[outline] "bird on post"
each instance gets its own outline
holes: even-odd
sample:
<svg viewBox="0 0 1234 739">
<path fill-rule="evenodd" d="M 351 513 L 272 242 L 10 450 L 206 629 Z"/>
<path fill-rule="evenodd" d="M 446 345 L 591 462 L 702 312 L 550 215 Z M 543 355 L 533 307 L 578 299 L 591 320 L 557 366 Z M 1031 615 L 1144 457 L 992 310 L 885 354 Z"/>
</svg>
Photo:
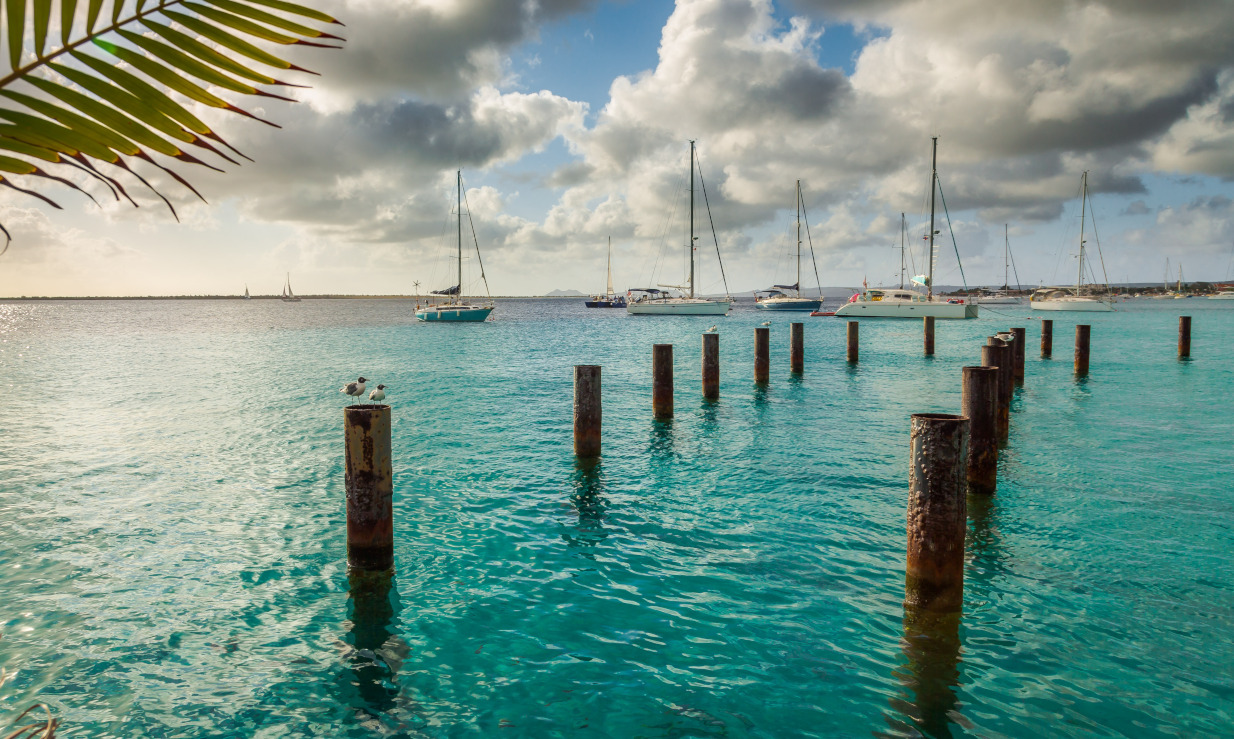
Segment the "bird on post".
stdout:
<svg viewBox="0 0 1234 739">
<path fill-rule="evenodd" d="M 344 385 L 339 392 L 351 397 L 362 398 L 365 391 L 366 378 L 360 376 L 356 382 L 351 382 Z"/>
<path fill-rule="evenodd" d="M 706 331 L 706 333 L 718 333 L 718 329 L 717 325 L 711 325 Z"/>
<path fill-rule="evenodd" d="M 386 387 L 384 384 L 379 384 L 376 388 L 370 392 L 369 397 L 371 401 L 379 402 L 385 399 L 386 395 L 384 391 Z"/>
<path fill-rule="evenodd" d="M 760 326 L 764 327 L 768 327 L 772 324 L 771 323 L 770 321 L 766 321 L 762 323 L 761 322 Z"/>
</svg>

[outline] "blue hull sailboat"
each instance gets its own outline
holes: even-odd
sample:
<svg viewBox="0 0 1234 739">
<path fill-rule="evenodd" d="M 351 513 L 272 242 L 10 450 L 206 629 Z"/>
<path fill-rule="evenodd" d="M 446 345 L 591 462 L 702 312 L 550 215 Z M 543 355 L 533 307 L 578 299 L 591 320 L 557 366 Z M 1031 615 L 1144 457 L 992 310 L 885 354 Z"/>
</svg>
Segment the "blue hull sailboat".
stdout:
<svg viewBox="0 0 1234 739">
<path fill-rule="evenodd" d="M 463 191 L 461 177 L 461 169 L 457 175 L 457 198 L 458 238 L 457 243 L 458 281 L 455 286 L 437 291 L 432 291 L 434 295 L 448 296 L 446 301 L 421 307 L 417 305 L 415 316 L 418 321 L 425 322 L 485 322 L 495 307 L 491 301 L 482 304 L 466 302 L 461 295 L 463 282 L 462 267 L 462 209 Z M 487 292 L 487 283 L 481 262 L 481 277 L 485 282 Z M 475 248 L 479 259 L 478 241 Z"/>
</svg>

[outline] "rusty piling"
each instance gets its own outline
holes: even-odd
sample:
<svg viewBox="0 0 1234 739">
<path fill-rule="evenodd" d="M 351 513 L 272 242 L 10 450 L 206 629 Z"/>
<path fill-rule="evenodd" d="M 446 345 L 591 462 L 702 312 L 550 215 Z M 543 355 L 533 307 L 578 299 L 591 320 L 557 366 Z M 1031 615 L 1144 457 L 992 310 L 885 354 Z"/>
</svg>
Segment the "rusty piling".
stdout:
<svg viewBox="0 0 1234 739">
<path fill-rule="evenodd" d="M 857 363 L 859 352 L 859 322 L 850 320 L 847 324 L 847 361 L 850 363 Z"/>
<path fill-rule="evenodd" d="M 1043 319 L 1041 330 L 1041 358 L 1050 358 L 1052 355 L 1052 339 L 1053 319 Z"/>
<path fill-rule="evenodd" d="M 982 366 L 998 368 L 998 400 L 996 424 L 997 433 L 1000 440 L 1006 440 L 1009 436 L 1011 385 L 1011 348 L 1006 343 L 995 337 L 990 337 L 987 341 L 987 345 L 982 347 Z"/>
<path fill-rule="evenodd" d="M 393 568 L 392 464 L 391 455 L 391 409 L 389 405 L 355 405 L 344 408 L 346 514 L 347 518 L 347 557 L 350 568 L 369 571 L 383 571 Z"/>
<path fill-rule="evenodd" d="M 715 333 L 707 333 L 702 335 L 702 392 L 705 399 L 714 400 L 719 398 L 720 378 L 719 345 L 719 335 Z"/>
<path fill-rule="evenodd" d="M 1015 327 L 1010 330 L 1014 336 L 1013 355 L 1013 378 L 1017 383 L 1022 384 L 1025 377 L 1026 343 L 1026 329 L 1022 327 Z"/>
<path fill-rule="evenodd" d="M 1076 326 L 1075 342 L 1074 365 L 1074 374 L 1078 377 L 1083 377 L 1088 375 L 1089 369 L 1091 326 L 1080 324 Z"/>
<path fill-rule="evenodd" d="M 790 370 L 792 374 L 799 375 L 804 373 L 804 324 L 800 322 L 795 322 L 790 324 Z"/>
<path fill-rule="evenodd" d="M 923 318 L 924 326 L 924 354 L 931 357 L 934 353 L 935 341 L 935 316 L 927 316 Z"/>
<path fill-rule="evenodd" d="M 962 394 L 961 415 L 969 418 L 969 439 L 966 475 L 969 492 L 987 494 L 995 492 L 997 480 L 998 443 L 999 371 L 995 367 L 979 366 L 967 366 L 962 368 Z"/>
<path fill-rule="evenodd" d="M 1179 359 L 1186 359 L 1190 357 L 1191 332 L 1191 316 L 1180 316 L 1179 321 L 1178 352 Z"/>
<path fill-rule="evenodd" d="M 966 468 L 969 419 L 963 416 L 944 414 L 915 414 L 911 417 L 909 490 L 907 512 L 906 608 L 935 612 L 957 612 L 962 607 L 966 518 Z"/>
<path fill-rule="evenodd" d="M 754 332 L 754 379 L 757 384 L 765 384 L 769 382 L 769 327 L 755 327 Z"/>
<path fill-rule="evenodd" d="M 673 403 L 674 399 L 673 382 L 673 346 L 669 344 L 657 344 L 653 346 L 652 359 L 652 393 L 653 415 L 655 419 L 665 420 L 673 418 Z"/>
<path fill-rule="evenodd" d="M 601 367 L 594 365 L 576 365 L 574 375 L 574 448 L 576 456 L 582 459 L 595 458 L 601 456 L 602 440 L 602 412 Z"/>
</svg>

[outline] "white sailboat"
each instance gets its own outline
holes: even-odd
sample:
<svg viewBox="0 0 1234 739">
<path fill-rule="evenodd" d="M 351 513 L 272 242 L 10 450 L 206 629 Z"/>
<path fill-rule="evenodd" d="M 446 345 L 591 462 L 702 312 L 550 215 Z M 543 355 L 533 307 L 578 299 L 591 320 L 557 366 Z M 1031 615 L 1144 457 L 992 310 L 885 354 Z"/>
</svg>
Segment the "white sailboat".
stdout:
<svg viewBox="0 0 1234 739">
<path fill-rule="evenodd" d="M 1011 294 L 1009 286 L 1009 272 L 1010 258 L 1008 224 L 1005 224 L 1005 270 L 1004 285 L 1000 290 L 987 294 L 980 295 L 976 299 L 977 304 L 1008 305 L 1018 305 L 1022 302 L 1020 296 Z"/>
<path fill-rule="evenodd" d="M 462 267 L 462 220 L 463 188 L 461 178 L 461 169 L 457 173 L 457 284 L 452 287 L 431 292 L 435 295 L 445 296 L 447 300 L 421 307 L 417 304 L 414 317 L 420 322 L 482 322 L 486 320 L 495 307 L 490 298 L 486 303 L 470 303 L 464 300 L 462 293 L 463 280 Z M 487 283 L 481 262 L 481 276 L 487 290 Z M 477 241 L 476 246 L 477 259 L 479 259 L 479 249 Z"/>
<path fill-rule="evenodd" d="M 295 296 L 290 285 L 289 274 L 288 272 L 281 297 L 282 302 L 300 302 L 301 298 Z"/>
<path fill-rule="evenodd" d="M 605 294 L 593 296 L 590 300 L 585 301 L 585 306 L 589 308 L 621 308 L 626 306 L 625 296 L 616 294 L 613 285 L 611 266 L 611 236 L 608 241 L 607 276 L 607 290 Z"/>
<path fill-rule="evenodd" d="M 1035 310 L 1079 312 L 1113 312 L 1113 299 L 1109 294 L 1108 283 L 1103 294 L 1094 294 L 1091 284 L 1086 288 L 1083 280 L 1086 267 L 1084 229 L 1087 210 L 1087 170 L 1082 174 L 1081 187 L 1081 222 L 1079 246 L 1077 284 L 1073 287 L 1040 287 L 1030 297 L 1030 307 Z"/>
<path fill-rule="evenodd" d="M 801 231 L 803 204 L 801 188 L 801 180 L 796 180 L 797 217 L 796 222 L 796 279 L 793 285 L 774 285 L 772 290 L 766 291 L 766 296 L 760 298 L 757 292 L 755 299 L 757 308 L 767 310 L 798 311 L 817 311 L 821 304 L 821 284 L 819 284 L 820 299 L 812 299 L 802 296 L 800 292 L 801 276 L 801 248 L 802 244 Z M 816 278 L 817 282 L 817 267 L 815 267 Z"/>
<path fill-rule="evenodd" d="M 934 237 L 936 233 L 935 227 L 936 195 L 938 188 L 937 157 L 937 137 L 933 137 L 930 207 L 931 213 L 928 240 L 929 245 L 927 274 L 912 277 L 912 282 L 925 288 L 925 292 L 901 288 L 897 289 L 871 288 L 865 287 L 835 312 L 836 317 L 858 318 L 869 317 L 909 318 L 932 317 L 946 319 L 962 319 L 977 318 L 979 309 L 977 304 L 960 298 L 943 299 L 933 295 L 933 279 L 936 256 Z"/>
<path fill-rule="evenodd" d="M 694 234 L 694 208 L 696 153 L 695 142 L 690 140 L 690 205 L 688 254 L 689 258 L 689 271 L 688 284 L 684 286 L 660 285 L 685 292 L 678 295 L 656 288 L 639 288 L 629 291 L 639 295 L 627 304 L 627 312 L 632 315 L 727 315 L 732 303 L 731 298 L 715 299 L 695 297 L 695 272 L 694 245 L 697 238 Z"/>
<path fill-rule="evenodd" d="M 251 298 L 247 284 L 245 284 L 245 289 L 243 297 L 244 300 L 250 300 Z"/>
</svg>

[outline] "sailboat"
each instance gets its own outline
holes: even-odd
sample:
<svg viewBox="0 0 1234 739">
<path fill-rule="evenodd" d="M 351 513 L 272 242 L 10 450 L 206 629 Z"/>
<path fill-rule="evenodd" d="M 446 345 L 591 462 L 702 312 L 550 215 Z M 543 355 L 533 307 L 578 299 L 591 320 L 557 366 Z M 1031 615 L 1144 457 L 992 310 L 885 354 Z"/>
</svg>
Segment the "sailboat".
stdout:
<svg viewBox="0 0 1234 739">
<path fill-rule="evenodd" d="M 482 322 L 486 320 L 495 307 L 491 300 L 485 304 L 465 302 L 462 295 L 463 278 L 462 271 L 462 219 L 463 189 L 460 169 L 457 173 L 457 247 L 458 281 L 455 286 L 431 292 L 432 294 L 448 297 L 445 301 L 420 307 L 418 304 L 414 315 L 419 322 Z M 484 279 L 487 292 L 487 283 L 481 262 L 481 278 Z M 479 259 L 478 241 L 475 248 Z"/>
<path fill-rule="evenodd" d="M 688 284 L 684 286 L 660 285 L 684 291 L 684 294 L 676 295 L 657 288 L 639 288 L 629 291 L 639 295 L 627 304 L 627 313 L 634 315 L 727 315 L 732 302 L 730 298 L 714 299 L 695 297 L 695 247 L 694 222 L 696 150 L 695 141 L 690 140 L 690 205 L 688 254 L 689 260 L 689 273 Z"/>
<path fill-rule="evenodd" d="M 977 318 L 979 309 L 976 303 L 959 298 L 941 299 L 933 295 L 933 278 L 936 255 L 934 239 L 935 234 L 936 196 L 938 189 L 937 156 L 937 137 L 933 137 L 930 203 L 930 225 L 928 237 L 929 248 L 927 274 L 912 277 L 911 282 L 925 288 L 924 293 L 919 290 L 905 289 L 864 288 L 836 311 L 836 316 L 849 318 L 874 317 L 912 318 L 929 317 L 948 319 L 962 319 Z"/>
<path fill-rule="evenodd" d="M 282 302 L 300 302 L 301 298 L 295 296 L 290 285 L 289 274 L 288 272 L 281 297 Z"/>
<path fill-rule="evenodd" d="M 1017 295 L 1013 295 L 1009 286 L 1009 274 L 1010 258 L 1008 224 L 1005 224 L 1005 271 L 1004 284 L 1000 290 L 977 297 L 975 302 L 982 304 L 1017 305 L 1021 304 L 1021 298 Z"/>
<path fill-rule="evenodd" d="M 1084 232 L 1087 209 L 1087 170 L 1082 174 L 1081 187 L 1081 223 L 1078 260 L 1079 264 L 1077 282 L 1074 287 L 1040 287 L 1030 297 L 1030 307 L 1035 310 L 1100 312 L 1113 311 L 1113 299 L 1109 294 L 1109 289 L 1107 284 L 1103 295 L 1094 294 L 1091 285 L 1086 289 L 1084 279 L 1086 265 Z"/>
<path fill-rule="evenodd" d="M 766 291 L 766 297 L 760 298 L 756 292 L 756 307 L 767 310 L 818 311 L 821 304 L 821 284 L 819 285 L 820 299 L 812 299 L 801 296 L 800 290 L 801 278 L 801 230 L 803 203 L 801 189 L 801 182 L 797 179 L 796 184 L 797 217 L 796 222 L 796 279 L 793 285 L 774 285 L 772 290 Z M 791 295 L 782 291 L 792 291 Z"/>
<path fill-rule="evenodd" d="M 608 241 L 607 284 L 607 292 L 603 295 L 598 295 L 585 302 L 586 307 L 591 308 L 619 308 L 626 307 L 626 301 L 624 296 L 615 294 L 613 286 L 611 267 L 611 236 Z"/>
<path fill-rule="evenodd" d="M 246 283 L 243 298 L 245 300 L 250 300 L 251 298 L 247 285 Z"/>
</svg>

